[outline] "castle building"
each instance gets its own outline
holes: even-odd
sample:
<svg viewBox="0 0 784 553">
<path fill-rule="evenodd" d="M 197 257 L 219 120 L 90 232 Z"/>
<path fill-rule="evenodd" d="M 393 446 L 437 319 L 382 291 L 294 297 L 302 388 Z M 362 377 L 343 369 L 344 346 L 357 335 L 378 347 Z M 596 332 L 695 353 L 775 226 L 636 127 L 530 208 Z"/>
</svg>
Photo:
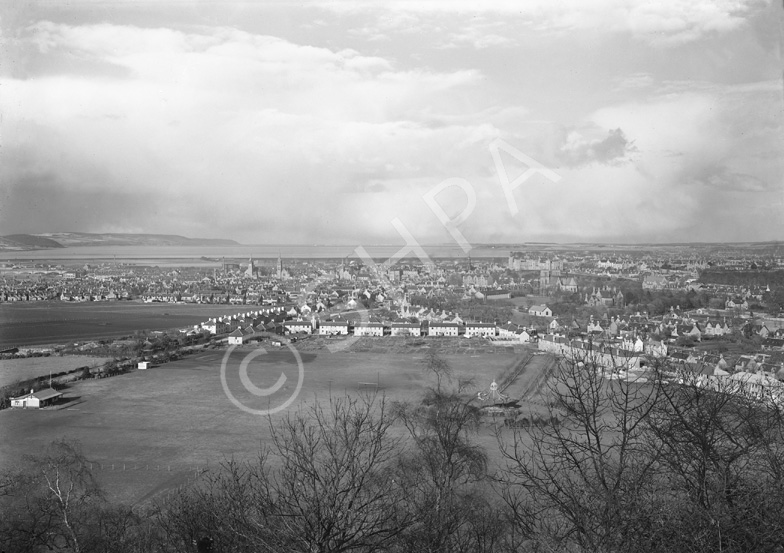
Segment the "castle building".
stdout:
<svg viewBox="0 0 784 553">
<path fill-rule="evenodd" d="M 541 263 L 540 274 L 540 292 L 544 292 L 557 286 L 560 280 L 563 269 L 563 261 L 556 258 L 555 260 L 548 259 Z"/>
<path fill-rule="evenodd" d="M 252 279 L 257 277 L 257 274 L 253 259 L 249 257 L 249 263 L 247 268 L 245 272 L 245 277 L 248 278 L 252 278 Z"/>
<path fill-rule="evenodd" d="M 276 277 L 280 280 L 291 278 L 289 272 L 284 268 L 281 256 L 279 253 L 277 262 Z"/>
</svg>

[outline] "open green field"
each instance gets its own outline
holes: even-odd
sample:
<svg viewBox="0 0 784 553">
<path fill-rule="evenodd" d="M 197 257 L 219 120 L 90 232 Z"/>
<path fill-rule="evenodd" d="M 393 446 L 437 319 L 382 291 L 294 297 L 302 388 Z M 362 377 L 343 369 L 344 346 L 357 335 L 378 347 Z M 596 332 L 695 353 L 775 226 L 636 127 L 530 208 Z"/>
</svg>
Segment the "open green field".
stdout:
<svg viewBox="0 0 784 553">
<path fill-rule="evenodd" d="M 161 491 L 184 482 L 202 467 L 215 465 L 230 457 L 252 457 L 269 439 L 268 418 L 243 411 L 228 399 L 221 381 L 221 365 L 227 350 L 210 350 L 147 371 L 136 371 L 113 378 L 81 381 L 69 388 L 67 394 L 73 402 L 57 410 L 7 410 L 0 412 L 0 469 L 14 466 L 26 454 L 37 454 L 50 442 L 61 437 L 79 440 L 111 498 L 132 503 L 142 501 Z M 273 421 L 331 395 L 342 396 L 378 391 L 392 401 L 419 401 L 424 391 L 436 381 L 422 369 L 424 353 L 386 355 L 368 352 L 331 352 L 323 350 L 301 353 L 304 379 L 300 393 L 287 409 L 270 416 Z M 294 392 L 298 378 L 298 362 L 286 347 L 258 355 L 247 364 L 247 377 L 257 387 L 270 387 L 283 373 L 287 379 L 278 392 L 268 397 L 257 397 L 249 393 L 242 382 L 240 370 L 243 359 L 259 350 L 250 346 L 243 346 L 233 351 L 226 362 L 226 387 L 240 403 L 250 409 L 265 409 L 279 405 Z M 481 356 L 445 355 L 456 377 L 473 377 L 476 385 L 467 394 L 486 389 L 492 380 L 499 378 L 515 364 L 520 355 L 510 350 Z M 496 448 L 492 427 L 482 428 L 476 439 L 490 449 Z"/>
<path fill-rule="evenodd" d="M 259 309 L 259 306 L 244 306 L 197 304 L 144 303 L 123 301 L 87 302 L 75 303 L 55 301 L 0 303 L 0 346 L 5 347 L 48 344 L 61 344 L 77 341 L 119 337 L 133 334 L 137 329 L 160 330 L 189 327 L 213 317 L 228 315 Z"/>
<path fill-rule="evenodd" d="M 23 380 L 72 370 L 83 366 L 95 367 L 104 365 L 110 358 L 76 355 L 78 356 L 53 356 L 0 360 L 0 387 L 5 386 Z"/>
</svg>

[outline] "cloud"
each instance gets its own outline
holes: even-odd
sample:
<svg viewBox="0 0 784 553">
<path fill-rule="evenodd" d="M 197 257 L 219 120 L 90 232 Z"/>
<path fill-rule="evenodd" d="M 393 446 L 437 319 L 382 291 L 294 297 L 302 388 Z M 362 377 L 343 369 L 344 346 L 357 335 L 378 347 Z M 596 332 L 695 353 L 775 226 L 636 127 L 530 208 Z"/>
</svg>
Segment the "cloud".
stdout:
<svg viewBox="0 0 784 553">
<path fill-rule="evenodd" d="M 763 82 L 738 85 L 707 85 L 696 82 L 691 90 L 682 82 L 677 92 L 669 84 L 663 93 L 650 95 L 644 102 L 635 102 L 601 109 L 591 117 L 599 125 L 612 126 L 619 125 L 633 137 L 638 151 L 632 166 L 652 187 L 640 197 L 646 199 L 647 216 L 651 215 L 655 201 L 668 201 L 669 209 L 677 208 L 681 218 L 681 226 L 686 225 L 693 240 L 730 240 L 737 229 L 729 222 L 747 218 L 740 215 L 754 213 L 760 226 L 756 237 L 774 237 L 784 231 L 784 222 L 771 206 L 780 205 L 784 195 L 784 167 L 780 153 L 782 149 L 781 82 Z"/>
<path fill-rule="evenodd" d="M 449 32 L 444 40 L 438 47 L 443 48 L 456 48 L 466 46 L 479 50 L 502 47 L 506 48 L 518 45 L 517 41 L 509 36 L 514 35 L 515 29 L 505 20 L 492 20 L 480 15 L 470 19 L 462 19 L 456 24 L 451 26 L 456 29 Z"/>
<path fill-rule="evenodd" d="M 111 229 L 130 232 L 140 231 L 140 222 L 146 219 L 137 215 L 144 212 L 156 216 L 166 216 L 165 207 L 150 202 L 149 198 L 141 197 L 131 189 L 109 188 L 97 193 L 71 181 L 76 174 L 79 179 L 92 179 L 97 184 L 105 182 L 108 176 L 95 167 L 84 167 L 75 174 L 52 170 L 42 171 L 31 164 L 25 167 L 17 167 L 11 170 L 5 164 L 0 170 L 0 176 L 6 184 L 2 188 L 2 200 L 0 204 L 0 231 L 7 233 L 13 232 L 30 233 L 41 232 L 44 226 L 46 230 L 107 232 Z"/>
<path fill-rule="evenodd" d="M 495 47 L 510 47 L 516 44 L 514 40 L 507 37 L 496 34 L 476 32 L 477 31 L 468 31 L 470 32 L 451 33 L 445 43 L 440 46 L 443 48 L 455 48 L 467 45 L 479 50 Z"/>
<path fill-rule="evenodd" d="M 329 3 L 323 6 L 340 13 L 382 11 L 387 21 L 417 21 L 418 25 L 426 17 L 442 18 L 444 14 L 456 14 L 466 18 L 478 15 L 502 17 L 524 24 L 531 30 L 547 33 L 563 33 L 588 30 L 629 34 L 638 39 L 660 46 L 670 46 L 696 41 L 708 35 L 731 32 L 744 26 L 752 15 L 764 9 L 767 3 L 761 0 L 696 0 L 688 3 L 677 0 L 660 0 L 654 3 L 647 0 L 569 0 L 558 2 L 546 0 L 479 2 L 468 0 L 407 0 L 393 1 L 344 0 Z"/>
<path fill-rule="evenodd" d="M 628 2 L 619 0 L 469 4 L 458 2 L 323 5 L 274 8 L 249 6 L 220 19 L 226 26 L 205 26 L 205 16 L 186 18 L 160 7 L 124 18 L 112 11 L 112 23 L 77 23 L 79 14 L 37 22 L 13 32 L 12 62 L 1 69 L 0 229 L 13 233 L 12 224 L 43 231 L 111 228 L 234 238 L 245 242 L 357 242 L 400 242 L 390 220 L 400 218 L 421 241 L 452 241 L 421 196 L 447 178 L 458 177 L 473 185 L 479 203 L 463 227 L 469 241 L 551 239 L 710 239 L 742 229 L 748 239 L 762 234 L 737 222 L 757 218 L 766 232 L 783 224 L 772 207 L 781 195 L 782 99 L 779 60 L 758 38 L 773 28 L 754 2 L 696 4 Z M 515 190 L 521 214 L 511 216 L 488 145 L 499 138 L 560 174 L 559 183 L 537 176 Z M 461 211 L 465 197 L 439 195 L 449 213 Z M 524 172 L 526 164 L 509 161 L 510 179 Z M 36 201 L 50 197 L 62 211 Z M 300 22 L 321 21 L 303 30 Z"/>
<path fill-rule="evenodd" d="M 690 185 L 702 185 L 714 191 L 737 192 L 763 192 L 769 189 L 768 184 L 755 175 L 733 172 L 726 167 L 722 166 L 713 166 L 704 169 L 702 173 L 694 173 L 690 175 Z"/>
<path fill-rule="evenodd" d="M 359 27 L 354 27 L 348 30 L 350 35 L 362 37 L 372 41 L 390 41 L 393 35 L 401 35 L 410 37 L 416 35 L 421 37 L 442 35 L 444 28 L 442 22 L 435 18 L 424 17 L 420 14 L 403 11 L 383 9 L 372 15 L 373 23 Z"/>
<path fill-rule="evenodd" d="M 593 163 L 604 164 L 619 164 L 629 160 L 629 155 L 637 150 L 632 142 L 628 140 L 621 128 L 609 130 L 606 137 L 598 139 L 587 139 L 579 131 L 571 131 L 566 136 L 565 142 L 558 152 L 558 156 L 561 162 L 570 167 L 578 167 Z"/>
<path fill-rule="evenodd" d="M 763 2 L 751 0 L 744 2 L 729 0 L 689 2 L 681 2 L 675 0 L 656 2 L 637 2 L 629 11 L 627 23 L 632 34 L 660 45 L 673 45 L 697 40 L 707 35 L 726 33 L 737 29 L 745 24 L 749 15 L 764 5 Z"/>
<path fill-rule="evenodd" d="M 195 234 L 213 237 L 239 227 L 243 238 L 274 232 L 277 240 L 309 240 L 313 234 L 338 236 L 355 232 L 350 211 L 357 206 L 341 195 L 379 195 L 396 181 L 415 177 L 435 183 L 454 170 L 467 175 L 485 151 L 475 145 L 495 138 L 497 130 L 480 116 L 472 118 L 461 103 L 482 81 L 477 70 L 436 71 L 422 68 L 399 68 L 391 59 L 363 54 L 353 49 L 331 49 L 296 44 L 287 40 L 223 28 L 197 28 L 188 32 L 104 24 L 76 26 L 42 22 L 30 26 L 24 39 L 30 51 L 50 59 L 68 55 L 95 64 L 111 63 L 128 71 L 100 76 L 40 68 L 34 78 L 2 78 L 4 117 L 3 185 L 6 209 L 20 216 L 3 220 L 3 227 L 26 219 L 47 227 L 40 231 L 58 231 L 63 219 L 41 217 L 22 190 L 37 190 L 38 182 L 80 201 L 79 214 L 93 210 L 90 227 L 125 224 L 156 230 L 178 230 L 193 226 L 195 220 L 214 230 Z M 135 209 L 133 217 L 120 217 L 115 209 L 105 209 L 107 200 L 118 197 L 145 198 L 155 209 Z M 416 115 L 435 105 L 445 118 L 441 126 L 426 125 Z M 397 189 L 392 205 L 402 214 L 408 198 Z"/>
<path fill-rule="evenodd" d="M 656 82 L 651 74 L 644 72 L 639 72 L 631 74 L 622 76 L 615 79 L 615 87 L 622 89 L 627 89 L 631 90 L 649 88 Z"/>
</svg>

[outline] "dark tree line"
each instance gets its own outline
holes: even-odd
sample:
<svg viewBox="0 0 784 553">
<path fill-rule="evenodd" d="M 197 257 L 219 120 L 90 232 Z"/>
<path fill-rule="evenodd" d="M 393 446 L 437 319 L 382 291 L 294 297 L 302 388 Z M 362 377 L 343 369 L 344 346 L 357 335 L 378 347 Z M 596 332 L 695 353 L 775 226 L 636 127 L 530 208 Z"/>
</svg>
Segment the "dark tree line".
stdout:
<svg viewBox="0 0 784 553">
<path fill-rule="evenodd" d="M 381 397 L 341 397 L 292 414 L 273 425 L 271 444 L 252 461 L 230 460 L 163 498 L 143 511 L 107 503 L 77 445 L 55 442 L 46 454 L 28 459 L 24 468 L 0 479 L 0 550 L 28 552 L 171 552 L 212 551 L 226 553 L 275 552 L 510 552 L 514 551 L 613 552 L 639 551 L 750 552 L 784 551 L 784 427 L 781 410 L 772 403 L 748 399 L 721 383 L 713 389 L 695 384 L 634 383 L 605 379 L 590 358 L 562 362 L 550 382 L 549 413 L 536 425 L 497 426 L 498 452 L 479 444 L 481 413 L 453 384 L 450 368 L 433 356 L 422 367 L 439 381 L 420 404 L 391 404 Z"/>
<path fill-rule="evenodd" d="M 717 269 L 706 269 L 700 273 L 699 281 L 704 283 L 715 284 L 739 286 L 743 287 L 754 286 L 765 287 L 769 285 L 771 288 L 778 287 L 784 287 L 784 271 L 780 270 L 741 270 L 737 271 Z"/>
</svg>

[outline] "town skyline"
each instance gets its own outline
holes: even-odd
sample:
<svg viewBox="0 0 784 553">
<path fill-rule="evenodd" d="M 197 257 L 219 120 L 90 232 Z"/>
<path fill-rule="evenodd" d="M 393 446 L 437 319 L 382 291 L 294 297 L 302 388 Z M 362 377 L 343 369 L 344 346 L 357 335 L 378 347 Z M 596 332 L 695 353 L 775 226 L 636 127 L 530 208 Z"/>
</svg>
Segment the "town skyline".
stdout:
<svg viewBox="0 0 784 553">
<path fill-rule="evenodd" d="M 475 6 L 467 2 L 307 2 L 301 5 L 138 2 L 114 6 L 84 0 L 62 6 L 37 1 L 2 16 L 0 33 L 6 45 L 0 70 L 3 148 L 0 154 L 0 235 L 63 231 L 175 234 L 235 240 L 243 244 L 402 245 L 404 231 L 421 244 L 451 244 L 460 236 L 469 244 L 642 244 L 766 242 L 784 237 L 784 169 L 781 138 L 784 107 L 780 37 L 781 6 L 773 2 L 698 2 L 690 4 L 603 0 L 555 6 L 543 1 Z"/>
</svg>

